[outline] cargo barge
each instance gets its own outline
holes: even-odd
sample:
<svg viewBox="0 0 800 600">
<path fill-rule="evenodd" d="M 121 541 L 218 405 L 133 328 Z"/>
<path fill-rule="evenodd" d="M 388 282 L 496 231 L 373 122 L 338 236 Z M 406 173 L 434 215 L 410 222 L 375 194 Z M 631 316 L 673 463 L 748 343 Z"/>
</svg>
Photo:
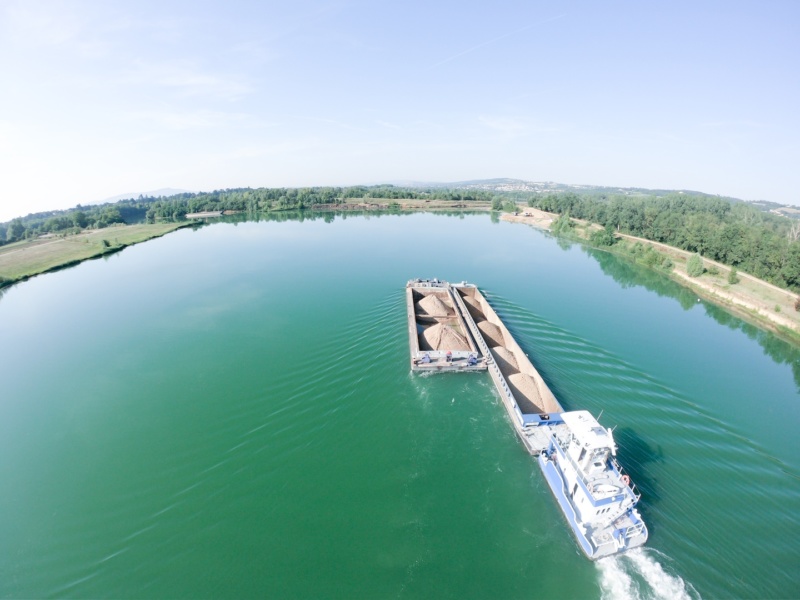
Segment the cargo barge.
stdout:
<svg viewBox="0 0 800 600">
<path fill-rule="evenodd" d="M 457 309 L 453 286 L 437 279 L 417 279 L 407 282 L 406 293 L 411 370 L 421 372 L 483 371 L 487 369 L 487 356 L 479 350 L 473 337 L 469 332 L 462 311 Z"/>
<path fill-rule="evenodd" d="M 602 427 L 588 411 L 565 412 L 545 382 L 492 307 L 475 285 L 466 283 L 452 284 L 436 279 L 409 281 L 406 287 L 412 371 L 430 371 L 488 370 L 515 430 L 527 451 L 534 456 L 581 549 L 588 558 L 597 559 L 643 545 L 649 532 L 635 507 L 641 497 L 633 483 L 616 460 L 616 447 L 611 430 Z M 451 335 L 443 326 L 458 334 L 458 367 L 454 364 L 455 350 L 431 349 L 434 343 Z"/>
</svg>

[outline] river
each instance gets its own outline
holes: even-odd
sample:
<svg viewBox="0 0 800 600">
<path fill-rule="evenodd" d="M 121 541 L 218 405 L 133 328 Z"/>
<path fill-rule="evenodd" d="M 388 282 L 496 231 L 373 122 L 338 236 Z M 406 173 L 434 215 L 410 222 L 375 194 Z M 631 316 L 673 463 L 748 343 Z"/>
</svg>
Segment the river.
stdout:
<svg viewBox="0 0 800 600">
<path fill-rule="evenodd" d="M 698 299 L 661 275 L 519 224 L 498 222 L 487 215 L 416 215 L 332 215 L 312 219 L 232 220 L 177 233 L 14 286 L 0 296 L 0 597 L 236 598 L 255 597 L 392 598 L 609 598 L 800 597 L 800 460 L 796 433 L 800 420 L 800 353 L 792 346 Z M 651 532 L 645 549 L 592 564 L 579 550 L 536 466 L 516 438 L 487 374 L 410 375 L 403 285 L 413 277 L 435 277 L 478 284 L 566 409 L 589 409 L 615 431 L 620 459 L 643 495 L 639 508 Z"/>
</svg>

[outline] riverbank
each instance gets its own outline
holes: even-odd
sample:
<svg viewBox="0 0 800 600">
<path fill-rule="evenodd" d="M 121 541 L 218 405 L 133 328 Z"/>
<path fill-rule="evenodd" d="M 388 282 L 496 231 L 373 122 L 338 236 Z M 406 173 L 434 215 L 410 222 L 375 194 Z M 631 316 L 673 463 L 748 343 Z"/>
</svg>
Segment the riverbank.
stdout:
<svg viewBox="0 0 800 600">
<path fill-rule="evenodd" d="M 440 210 L 463 210 L 488 211 L 491 207 L 490 203 L 478 201 L 460 201 L 429 199 L 398 199 L 394 200 L 365 198 L 360 201 L 354 201 L 345 203 L 323 204 L 317 204 L 310 206 L 305 210 L 318 211 L 371 211 L 410 210 L 414 211 L 423 210 L 435 211 Z"/>
<path fill-rule="evenodd" d="M 723 307 L 744 320 L 766 329 L 795 344 L 800 343 L 800 312 L 794 309 L 799 296 L 788 290 L 780 288 L 746 273 L 738 272 L 739 283 L 731 284 L 727 280 L 732 267 L 703 258 L 705 271 L 700 277 L 690 277 L 686 270 L 686 263 L 692 253 L 660 243 L 624 234 L 615 234 L 619 241 L 612 247 L 599 249 L 630 258 L 635 255 L 635 247 L 639 245 L 645 249 L 650 248 L 664 258 L 668 258 L 674 265 L 670 270 L 658 269 L 680 284 L 692 290 L 701 298 Z M 501 218 L 506 221 L 521 223 L 548 230 L 559 215 L 531 208 L 524 208 L 519 215 L 504 214 Z M 578 238 L 586 240 L 591 232 L 600 229 L 599 225 L 573 219 L 577 226 L 574 231 Z"/>
<path fill-rule="evenodd" d="M 152 239 L 194 224 L 184 223 L 170 223 L 121 225 L 95 230 L 86 230 L 78 234 L 62 237 L 50 237 L 13 243 L 0 247 L 0 288 L 33 276 L 74 265 L 86 260 L 117 252 L 128 246 Z"/>
</svg>

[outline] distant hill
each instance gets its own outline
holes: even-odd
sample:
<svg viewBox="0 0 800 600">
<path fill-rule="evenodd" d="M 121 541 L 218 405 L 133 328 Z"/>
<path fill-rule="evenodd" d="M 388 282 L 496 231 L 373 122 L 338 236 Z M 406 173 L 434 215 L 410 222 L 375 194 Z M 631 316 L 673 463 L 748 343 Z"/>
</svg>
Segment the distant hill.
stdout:
<svg viewBox="0 0 800 600">
<path fill-rule="evenodd" d="M 717 197 L 732 203 L 745 202 L 764 212 L 769 212 L 791 218 L 800 219 L 800 208 L 764 200 L 746 201 L 736 198 L 690 190 L 651 189 L 634 187 L 617 187 L 590 185 L 566 184 L 551 182 L 535 182 L 509 178 L 492 178 L 494 179 L 473 180 L 454 182 L 425 182 L 403 181 L 391 182 L 391 185 L 412 188 L 442 188 L 480 190 L 513 196 L 517 194 L 523 195 L 536 194 L 555 194 L 571 192 L 581 195 L 610 196 L 665 196 L 671 194 L 681 194 L 700 197 Z"/>
<path fill-rule="evenodd" d="M 116 202 L 122 200 L 136 199 L 140 196 L 147 197 L 167 197 L 185 193 L 193 193 L 193 191 L 189 190 L 170 188 L 162 188 L 156 190 L 141 192 L 121 194 L 98 201 L 90 203 L 90 205 L 97 205 Z"/>
</svg>

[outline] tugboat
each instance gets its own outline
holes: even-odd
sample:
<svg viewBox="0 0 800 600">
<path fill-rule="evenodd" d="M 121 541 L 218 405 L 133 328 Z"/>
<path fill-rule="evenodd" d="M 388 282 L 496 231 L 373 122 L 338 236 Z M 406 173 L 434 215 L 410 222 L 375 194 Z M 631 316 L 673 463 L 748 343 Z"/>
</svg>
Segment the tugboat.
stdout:
<svg viewBox="0 0 800 600">
<path fill-rule="evenodd" d="M 581 548 L 587 557 L 593 560 L 625 551 L 643 545 L 648 538 L 648 531 L 635 507 L 640 498 L 635 486 L 615 459 L 616 447 L 611 430 L 602 427 L 588 411 L 562 412 L 563 423 L 550 425 L 550 443 L 538 458 L 539 465 L 555 497 Z"/>
</svg>

